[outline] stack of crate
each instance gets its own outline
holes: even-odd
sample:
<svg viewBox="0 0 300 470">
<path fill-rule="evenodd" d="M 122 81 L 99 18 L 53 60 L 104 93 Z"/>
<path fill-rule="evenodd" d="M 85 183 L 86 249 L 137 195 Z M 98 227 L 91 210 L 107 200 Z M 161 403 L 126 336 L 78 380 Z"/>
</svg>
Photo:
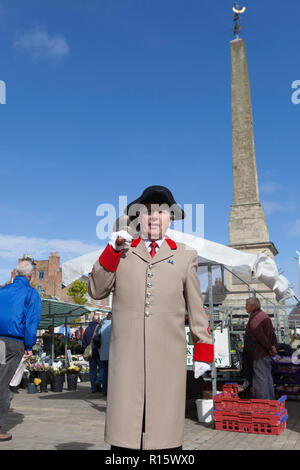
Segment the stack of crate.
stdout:
<svg viewBox="0 0 300 470">
<path fill-rule="evenodd" d="M 218 430 L 248 433 L 279 435 L 286 427 L 286 423 L 288 416 L 285 406 L 285 401 L 287 397 L 283 396 L 278 400 L 244 399 L 239 398 L 238 391 L 238 384 L 234 383 L 228 383 L 223 386 L 223 392 L 214 396 L 214 404 L 213 417 L 216 429 Z"/>
</svg>

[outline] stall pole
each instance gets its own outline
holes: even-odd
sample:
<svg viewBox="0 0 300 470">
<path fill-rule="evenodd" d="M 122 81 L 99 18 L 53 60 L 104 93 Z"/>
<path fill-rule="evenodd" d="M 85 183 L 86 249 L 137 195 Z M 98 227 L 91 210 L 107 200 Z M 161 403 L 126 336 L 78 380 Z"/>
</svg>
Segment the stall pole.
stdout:
<svg viewBox="0 0 300 470">
<path fill-rule="evenodd" d="M 67 317 L 65 317 L 65 325 L 64 323 L 65 331 L 65 366 L 67 366 L 68 362 L 68 358 L 67 353 L 68 345 L 67 324 Z"/>
<path fill-rule="evenodd" d="M 215 342 L 214 337 L 214 313 L 213 300 L 212 279 L 212 268 L 210 263 L 208 266 L 208 274 L 209 296 L 209 300 L 210 322 L 210 327 L 213 344 L 213 346 Z M 212 392 L 213 396 L 216 395 L 217 391 L 217 379 L 216 374 L 215 357 L 211 366 L 211 372 L 212 388 Z"/>
<path fill-rule="evenodd" d="M 285 311 L 284 322 L 284 340 L 285 344 L 289 344 L 289 331 L 288 318 L 286 313 Z"/>
<path fill-rule="evenodd" d="M 278 342 L 281 343 L 282 341 L 281 331 L 280 318 L 280 314 L 278 306 L 275 306 L 274 313 L 276 328 L 276 334 Z"/>
<path fill-rule="evenodd" d="M 55 325 L 54 318 L 55 320 L 54 314 L 51 318 L 51 303 L 49 303 L 49 315 L 51 319 L 52 317 L 53 331 L 51 341 L 51 358 L 52 364 L 54 361 L 54 323 Z"/>
</svg>

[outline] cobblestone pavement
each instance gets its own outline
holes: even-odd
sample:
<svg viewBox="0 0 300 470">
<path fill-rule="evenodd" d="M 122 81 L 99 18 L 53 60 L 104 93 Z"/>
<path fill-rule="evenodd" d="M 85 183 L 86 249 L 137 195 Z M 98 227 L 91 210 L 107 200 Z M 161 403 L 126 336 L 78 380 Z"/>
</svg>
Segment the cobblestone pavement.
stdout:
<svg viewBox="0 0 300 470">
<path fill-rule="evenodd" d="M 26 390 L 21 390 L 14 396 L 5 429 L 13 434 L 13 440 L 6 442 L 0 443 L 0 450 L 95 450 L 109 449 L 109 445 L 105 443 L 103 438 L 106 404 L 104 397 L 100 394 L 92 394 L 88 383 L 80 383 L 76 392 L 70 392 L 66 390 L 61 393 L 48 392 L 44 393 L 28 394 Z M 188 405 L 186 416 L 184 450 L 300 450 L 300 401 L 287 400 L 286 404 L 289 416 L 286 430 L 279 436 L 249 434 L 215 430 L 212 424 L 199 423 L 195 406 Z"/>
</svg>

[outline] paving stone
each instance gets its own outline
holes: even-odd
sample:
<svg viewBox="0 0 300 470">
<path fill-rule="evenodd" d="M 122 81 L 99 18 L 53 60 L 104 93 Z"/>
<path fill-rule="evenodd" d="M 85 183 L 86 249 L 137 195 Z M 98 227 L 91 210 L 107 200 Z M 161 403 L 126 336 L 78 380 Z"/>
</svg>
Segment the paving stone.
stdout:
<svg viewBox="0 0 300 470">
<path fill-rule="evenodd" d="M 29 394 L 24 390 L 20 390 L 14 397 L 5 428 L 14 435 L 12 441 L 0 443 L 0 451 L 5 449 L 18 450 L 109 450 L 110 446 L 104 442 L 104 434 L 106 402 L 102 394 L 91 394 L 89 383 L 80 383 L 76 392 L 69 392 L 65 390 L 61 393 L 50 392 L 46 393 Z M 288 415 L 287 428 L 280 436 L 260 435 L 215 430 L 213 423 L 198 423 L 196 409 L 188 411 L 185 423 L 185 439 L 183 447 L 186 450 L 295 450 L 300 450 L 300 402 L 295 401 L 287 401 Z"/>
</svg>

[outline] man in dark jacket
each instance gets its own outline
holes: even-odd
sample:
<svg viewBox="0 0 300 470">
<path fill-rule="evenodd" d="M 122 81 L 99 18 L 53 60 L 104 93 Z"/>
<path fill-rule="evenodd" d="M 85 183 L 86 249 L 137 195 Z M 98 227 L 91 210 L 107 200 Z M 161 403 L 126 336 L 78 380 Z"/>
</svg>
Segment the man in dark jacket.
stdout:
<svg viewBox="0 0 300 470">
<path fill-rule="evenodd" d="M 271 371 L 271 356 L 277 353 L 276 347 L 277 341 L 272 323 L 268 315 L 261 309 L 261 305 L 259 299 L 255 298 L 249 298 L 246 302 L 246 310 L 250 315 L 248 323 L 246 327 L 246 333 L 251 338 L 253 351 L 252 394 L 258 399 L 275 399 L 274 386 Z"/>
<path fill-rule="evenodd" d="M 4 432 L 2 428 L 9 409 L 11 400 L 13 395 L 9 388 L 9 384 L 14 375 L 23 356 L 26 361 L 32 354 L 32 348 L 36 341 L 36 334 L 41 315 L 41 299 L 39 294 L 30 284 L 35 266 L 31 259 L 23 259 L 19 263 L 14 281 L 0 289 L 0 351 L 3 356 L 0 361 L 0 442 L 10 440 L 13 436 Z"/>
<path fill-rule="evenodd" d="M 93 340 L 92 347 L 92 357 L 89 363 L 90 371 L 90 375 L 91 389 L 93 394 L 99 391 L 100 377 L 100 365 L 99 344 L 97 348 L 97 344 L 94 344 L 93 337 L 95 331 L 94 340 L 98 340 L 98 331 L 95 332 L 96 327 L 99 331 L 101 325 L 99 321 L 100 319 L 98 313 L 93 316 L 92 322 L 90 322 L 84 333 L 82 341 L 82 346 L 84 350 Z"/>
</svg>

